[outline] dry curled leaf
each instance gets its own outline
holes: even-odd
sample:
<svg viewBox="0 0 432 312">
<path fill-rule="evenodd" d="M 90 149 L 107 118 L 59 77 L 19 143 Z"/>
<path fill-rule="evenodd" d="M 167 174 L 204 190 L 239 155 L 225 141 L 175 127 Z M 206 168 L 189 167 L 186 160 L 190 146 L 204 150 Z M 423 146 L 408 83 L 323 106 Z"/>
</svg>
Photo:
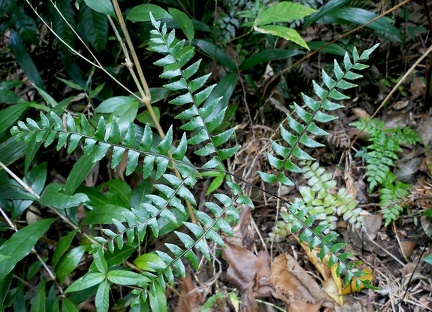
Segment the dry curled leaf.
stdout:
<svg viewBox="0 0 432 312">
<path fill-rule="evenodd" d="M 274 287 L 273 296 L 284 301 L 287 306 L 287 311 L 298 311 L 309 312 L 318 311 L 323 304 L 326 298 L 326 294 L 322 291 L 315 280 L 307 274 L 307 272 L 301 268 L 294 258 L 287 254 L 282 254 L 275 258 L 271 266 L 270 284 Z"/>
<path fill-rule="evenodd" d="M 229 267 L 227 271 L 227 280 L 240 291 L 242 304 L 241 309 L 242 312 L 257 311 L 259 310 L 255 297 L 265 297 L 270 295 L 271 291 L 269 284 L 268 277 L 270 274 L 270 265 L 268 255 L 262 251 L 256 255 L 250 250 L 253 245 L 253 235 L 249 229 L 250 215 L 250 209 L 245 206 L 242 210 L 239 222 L 233 229 L 234 237 L 224 237 L 226 248 L 223 249 L 222 254 L 223 259 L 228 263 Z"/>
<path fill-rule="evenodd" d="M 174 311 L 177 312 L 181 312 L 200 311 L 201 307 L 200 307 L 199 303 L 201 299 L 200 293 L 196 292 L 194 293 L 192 292 L 195 288 L 192 278 L 192 273 L 188 272 L 185 277 L 182 281 L 181 286 L 180 296 Z"/>
</svg>

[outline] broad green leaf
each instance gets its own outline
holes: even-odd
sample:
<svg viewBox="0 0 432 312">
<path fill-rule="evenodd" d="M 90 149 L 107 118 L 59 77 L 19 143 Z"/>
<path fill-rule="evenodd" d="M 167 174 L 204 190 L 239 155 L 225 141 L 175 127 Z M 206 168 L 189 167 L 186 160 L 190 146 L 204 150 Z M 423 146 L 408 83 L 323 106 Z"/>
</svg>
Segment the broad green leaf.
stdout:
<svg viewBox="0 0 432 312">
<path fill-rule="evenodd" d="M 232 58 L 227 55 L 221 48 L 208 41 L 200 39 L 194 39 L 192 43 L 193 45 L 198 47 L 199 48 L 211 58 L 214 59 L 220 64 L 228 68 L 231 72 L 236 73 L 237 71 L 237 67 Z"/>
<path fill-rule="evenodd" d="M 25 73 L 26 75 L 33 84 L 41 89 L 44 89 L 44 84 L 39 72 L 25 46 L 20 37 L 20 35 L 13 30 L 10 30 L 9 37 L 9 47 L 11 51 L 17 62 Z"/>
<path fill-rule="evenodd" d="M 349 2 L 350 4 L 351 0 L 331 0 L 327 2 L 314 13 L 311 15 L 305 18 L 304 25 L 303 27 L 305 28 L 316 22 L 318 20 L 328 15 L 334 10 L 341 7 L 346 6 Z"/>
<path fill-rule="evenodd" d="M 122 285 L 138 285 L 141 283 L 145 283 L 150 282 L 150 280 L 141 274 L 129 271 L 123 270 L 113 270 L 108 272 L 107 279 L 111 282 L 115 284 Z"/>
<path fill-rule="evenodd" d="M 159 265 L 163 265 L 164 263 L 160 257 L 160 256 L 155 253 L 148 253 L 140 256 L 133 261 L 134 264 L 141 269 L 145 271 L 149 271 L 154 272 L 154 271 L 149 264 L 150 263 L 158 263 Z"/>
<path fill-rule="evenodd" d="M 25 172 L 27 172 L 30 167 L 33 158 L 41 144 L 36 142 L 29 143 L 23 142 L 25 141 L 16 142 L 14 137 L 11 137 L 4 142 L 0 143 L 0 160 L 3 164 L 7 166 L 14 162 L 21 157 L 25 156 Z M 34 149 L 30 148 L 34 146 Z"/>
<path fill-rule="evenodd" d="M 0 111 L 0 134 L 1 134 L 8 129 L 13 125 L 17 122 L 16 121 L 20 119 L 22 114 L 29 108 L 29 103 L 20 103 L 11 106 L 5 109 Z"/>
<path fill-rule="evenodd" d="M 67 297 L 63 297 L 62 300 L 62 312 L 77 312 L 79 311 L 75 306 Z"/>
<path fill-rule="evenodd" d="M 36 194 L 40 194 L 45 186 L 47 172 L 46 163 L 43 163 L 38 165 L 29 171 L 25 176 L 23 180 Z M 16 218 L 18 216 L 33 203 L 33 200 L 20 200 L 15 202 L 14 208 L 10 210 L 12 218 Z M 19 189 L 12 190 L 6 194 L 19 194 L 22 186 L 19 186 Z M 9 196 L 5 194 L 3 195 L 6 199 Z M 26 190 L 27 195 L 31 195 Z M 2 187 L 0 187 L 0 194 L 1 192 Z"/>
<path fill-rule="evenodd" d="M 304 52 L 297 50 L 288 50 L 282 49 L 271 48 L 267 49 L 264 49 L 257 53 L 247 58 L 243 61 L 239 67 L 240 70 L 247 70 L 251 69 L 255 66 L 261 64 L 267 63 L 272 61 L 286 59 L 297 55 L 304 54 Z M 345 51 L 343 48 L 343 54 Z"/>
<path fill-rule="evenodd" d="M 84 181 L 95 165 L 95 164 L 92 160 L 92 154 L 81 157 L 74 165 L 71 170 L 67 178 L 66 183 L 64 187 L 64 193 L 67 195 L 72 195 L 75 191 L 81 184 Z"/>
<path fill-rule="evenodd" d="M 340 19 L 361 25 L 365 25 L 371 20 L 377 17 L 377 14 L 365 9 L 360 8 L 348 7 L 342 7 L 333 10 L 329 12 L 329 15 L 334 17 Z M 391 19 L 385 17 L 381 17 L 381 18 L 367 25 L 366 27 L 376 30 L 380 32 L 384 35 L 389 36 L 392 40 L 400 42 L 401 38 L 401 34 L 398 29 L 393 26 Z"/>
<path fill-rule="evenodd" d="M 108 312 L 109 308 L 109 295 L 110 285 L 107 281 L 103 281 L 99 286 L 95 297 L 95 305 L 98 312 L 100 311 L 103 312 Z"/>
<path fill-rule="evenodd" d="M 281 2 L 277 4 L 270 6 L 266 9 L 260 12 L 257 17 L 255 21 L 255 25 L 260 26 L 273 23 L 284 22 L 289 22 L 289 21 L 303 18 L 315 12 L 316 10 L 305 6 L 300 4 L 289 2 Z"/>
<path fill-rule="evenodd" d="M 32 303 L 31 307 L 30 312 L 42 312 L 46 311 L 46 292 L 45 287 L 46 283 L 45 279 L 41 279 L 43 280 L 39 283 L 39 286 L 35 297 Z"/>
<path fill-rule="evenodd" d="M 60 282 L 63 282 L 66 277 L 75 270 L 79 263 L 87 248 L 87 246 L 79 246 L 70 250 L 65 254 L 62 256 L 57 266 L 55 271 L 58 278 Z"/>
<path fill-rule="evenodd" d="M 120 132 L 123 136 L 127 131 L 131 122 L 135 120 L 139 105 L 139 102 L 135 98 L 121 97 L 117 97 L 115 101 L 109 101 L 115 98 L 112 98 L 105 101 L 100 105 L 104 104 L 101 110 L 105 113 L 112 110 L 106 123 L 108 127 L 115 120 L 118 126 Z M 101 140 L 105 139 L 103 138 L 97 137 Z M 112 136 L 110 132 L 110 139 Z M 96 110 L 100 109 L 98 107 Z"/>
<path fill-rule="evenodd" d="M 11 90 L 8 89 L 10 88 L 0 86 L 0 103 L 8 104 L 10 105 L 14 105 L 21 101 L 21 97 Z"/>
<path fill-rule="evenodd" d="M 169 8 L 168 11 L 171 15 L 174 20 L 180 27 L 186 36 L 189 41 L 192 41 L 194 38 L 194 27 L 190 18 L 183 12 L 177 9 L 173 8 Z"/>
<path fill-rule="evenodd" d="M 114 9 L 111 3 L 111 1 L 107 0 L 84 0 L 88 7 L 97 12 L 105 15 L 109 15 L 115 18 L 116 17 Z"/>
<path fill-rule="evenodd" d="M 46 219 L 44 220 L 38 221 L 27 226 L 15 233 L 6 241 L 0 246 L 0 254 L 9 257 L 1 262 L 0 269 L 0 280 L 6 277 L 7 274 L 15 267 L 18 262 L 28 255 L 36 243 L 39 239 L 48 229 L 54 220 L 55 219 Z"/>
<path fill-rule="evenodd" d="M 123 213 L 129 210 L 124 207 L 110 204 L 107 204 L 103 206 L 97 206 L 91 211 L 86 214 L 82 221 L 83 224 L 112 224 L 112 219 L 118 220 L 122 222 L 126 221 L 124 217 Z"/>
<path fill-rule="evenodd" d="M 87 195 L 80 193 L 71 196 L 61 193 L 62 185 L 55 183 L 50 183 L 45 189 L 42 194 L 40 198 L 40 203 L 45 206 L 52 207 L 56 209 L 65 209 L 69 208 L 76 207 L 88 201 L 89 199 Z"/>
<path fill-rule="evenodd" d="M 98 271 L 104 274 L 106 274 L 108 269 L 107 262 L 101 249 L 98 249 L 96 253 L 93 254 L 94 263 Z"/>
<path fill-rule="evenodd" d="M 339 56 L 343 56 L 346 52 L 345 48 L 340 45 L 336 44 L 332 44 L 328 45 L 328 42 L 322 41 L 309 41 L 308 44 L 309 48 L 313 51 L 317 50 L 324 46 L 326 46 L 320 50 L 322 51 L 320 52 L 333 54 Z"/>
<path fill-rule="evenodd" d="M 292 41 L 305 48 L 309 50 L 309 48 L 307 44 L 297 31 L 293 29 L 287 27 L 275 25 L 264 25 L 262 26 L 255 26 L 254 29 L 255 31 L 266 34 L 270 34 L 278 36 L 290 41 Z"/>
<path fill-rule="evenodd" d="M 86 289 L 98 284 L 105 280 L 106 276 L 102 273 L 98 272 L 96 273 L 88 273 L 83 276 L 74 282 L 66 289 L 65 293 L 80 291 L 84 289 Z"/>
<path fill-rule="evenodd" d="M 10 287 L 13 277 L 13 271 L 10 272 L 10 273 L 6 275 L 3 279 L 0 280 L 0 310 L 4 311 L 4 303 L 6 298 L 9 293 L 10 295 Z M 0 262 L 1 264 L 1 260 Z"/>
<path fill-rule="evenodd" d="M 165 294 L 165 290 L 161 288 L 158 284 L 154 283 L 154 287 L 149 293 L 149 301 L 152 311 L 164 312 L 167 311 L 167 302 Z"/>
<path fill-rule="evenodd" d="M 155 122 L 153 120 L 149 111 L 147 110 L 146 110 L 141 113 L 137 115 L 137 120 L 146 125 L 148 124 L 149 125 L 155 128 L 156 126 Z M 158 122 L 159 122 L 160 118 L 160 111 L 158 107 L 153 107 L 153 111 Z"/>
<path fill-rule="evenodd" d="M 165 18 L 172 18 L 172 17 L 167 11 L 156 5 L 152 4 L 141 4 L 143 5 L 134 6 L 129 12 L 126 17 L 129 20 L 133 22 L 143 22 L 150 21 L 150 18 L 149 13 L 151 12 L 155 20 L 157 20 Z"/>
<path fill-rule="evenodd" d="M 71 47 L 74 48 L 75 36 L 74 30 L 76 27 L 74 15 L 74 11 L 72 7 L 72 3 L 67 0 L 60 0 L 53 2 L 47 2 L 50 18 L 55 34 L 58 36 Z M 59 42 L 62 48 L 66 48 L 63 42 Z"/>
<path fill-rule="evenodd" d="M 78 19 L 77 23 L 78 27 L 78 30 L 81 34 L 86 42 L 98 52 L 102 52 L 106 47 L 108 39 L 108 22 L 107 18 L 104 14 L 110 15 L 114 17 L 115 14 L 112 6 L 110 0 L 86 0 L 85 3 L 91 2 L 97 6 L 103 6 L 107 4 L 111 6 L 112 12 L 107 13 L 99 11 L 86 5 L 82 5 L 78 13 Z M 90 97 L 93 98 L 95 94 L 91 94 Z"/>
<path fill-rule="evenodd" d="M 65 236 L 62 237 L 59 241 L 54 252 L 52 259 L 52 264 L 54 268 L 55 269 L 60 259 L 63 255 L 69 248 L 77 232 L 77 230 L 73 230 Z"/>
</svg>

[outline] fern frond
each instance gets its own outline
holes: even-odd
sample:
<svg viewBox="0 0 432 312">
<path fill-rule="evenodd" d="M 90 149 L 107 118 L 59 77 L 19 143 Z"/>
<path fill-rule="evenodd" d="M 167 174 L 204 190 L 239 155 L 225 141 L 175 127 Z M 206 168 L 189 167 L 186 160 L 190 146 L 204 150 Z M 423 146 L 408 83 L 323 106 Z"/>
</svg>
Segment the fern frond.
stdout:
<svg viewBox="0 0 432 312">
<path fill-rule="evenodd" d="M 319 127 L 317 123 L 327 123 L 337 118 L 329 113 L 344 106 L 336 102 L 346 100 L 350 98 L 343 94 L 343 91 L 356 87 L 357 85 L 351 82 L 363 76 L 354 72 L 354 70 L 361 70 L 369 67 L 360 63 L 360 62 L 368 59 L 370 54 L 376 49 L 377 45 L 365 51 L 359 56 L 356 48 L 353 49 L 352 60 L 347 52 L 345 55 L 342 68 L 336 60 L 334 61 L 333 78 L 324 70 L 322 70 L 323 85 L 321 87 L 313 80 L 313 89 L 319 100 L 313 98 L 304 94 L 302 96 L 305 106 L 304 108 L 294 103 L 294 112 L 286 117 L 286 125 L 280 124 L 280 131 L 282 139 L 280 143 L 273 141 L 272 144 L 273 153 L 268 153 L 268 160 L 270 164 L 277 172 L 277 174 L 269 173 L 259 173 L 264 182 L 273 183 L 277 181 L 288 186 L 293 186 L 294 182 L 288 177 L 292 173 L 301 173 L 302 169 L 297 165 L 298 161 L 306 161 L 315 160 L 303 149 L 323 147 L 323 145 L 315 140 L 314 137 L 328 135 L 328 133 Z"/>
<path fill-rule="evenodd" d="M 335 230 L 336 226 L 337 216 L 341 217 L 350 224 L 357 228 L 363 228 L 364 217 L 361 215 L 362 209 L 357 207 L 358 203 L 352 194 L 348 194 L 346 188 L 341 188 L 336 192 L 335 187 L 337 182 L 331 179 L 331 173 L 325 173 L 325 169 L 319 166 L 319 162 L 300 162 L 301 167 L 304 172 L 304 176 L 307 180 L 309 187 L 303 186 L 299 187 L 300 192 L 303 200 L 307 206 L 313 208 L 307 213 L 317 215 L 317 220 L 322 220 L 320 224 L 329 223 L 329 230 Z"/>
<path fill-rule="evenodd" d="M 379 191 L 380 195 L 380 204 L 385 222 L 385 226 L 387 226 L 393 221 L 399 218 L 400 215 L 403 211 L 406 205 L 406 200 L 410 193 L 409 190 L 411 185 L 397 181 L 396 181 L 393 174 L 392 174 L 385 183 Z"/>
<path fill-rule="evenodd" d="M 349 99 L 343 91 L 358 86 L 351 82 L 363 76 L 353 71 L 363 70 L 369 66 L 359 63 L 368 59 L 370 54 L 379 46 L 375 46 L 363 52 L 360 56 L 354 47 L 351 58 L 348 53 L 345 54 L 342 67 L 338 62 L 334 61 L 333 78 L 323 69 L 322 74 L 323 85 L 318 85 L 314 80 L 313 85 L 314 92 L 319 101 L 302 93 L 305 106 L 301 107 L 294 102 L 294 112 L 286 117 L 286 125 L 280 124 L 281 141 L 272 141 L 272 153 L 267 153 L 269 164 L 277 173 L 260 173 L 261 178 L 268 183 L 279 183 L 293 187 L 292 174 L 303 173 L 308 180 L 309 187 L 299 187 L 303 199 L 297 198 L 292 204 L 287 206 L 287 211 L 281 213 L 283 220 L 277 223 L 271 236 L 275 238 L 285 237 L 288 233 L 299 233 L 299 240 L 306 242 L 310 245 L 311 250 L 316 247 L 320 247 L 320 257 L 321 261 L 328 253 L 330 258 L 329 266 L 336 264 L 338 274 L 346 270 L 346 283 L 356 274 L 352 269 L 353 266 L 344 263 L 351 254 L 345 253 L 338 255 L 345 245 L 337 240 L 338 235 L 334 232 L 336 215 L 343 215 L 344 219 L 357 227 L 361 227 L 363 223 L 363 218 L 359 213 L 363 210 L 356 208 L 357 201 L 342 188 L 335 196 L 329 192 L 335 185 L 335 181 L 331 181 L 331 176 L 325 173 L 323 168 L 319 168 L 318 162 L 311 165 L 310 161 L 314 160 L 304 149 L 309 148 L 317 148 L 323 145 L 316 141 L 315 137 L 328 135 L 329 134 L 317 125 L 327 123 L 337 118 L 330 113 L 344 106 L 336 102 Z M 315 221 L 320 221 L 317 226 Z"/>
<path fill-rule="evenodd" d="M 137 132 L 133 123 L 130 124 L 125 134 L 121 134 L 116 120 L 111 121 L 108 125 L 102 116 L 99 120 L 96 129 L 90 126 L 89 122 L 85 116 L 81 114 L 81 118 L 75 118 L 69 113 L 65 114 L 66 123 L 64 125 L 61 118 L 52 112 L 47 115 L 40 113 L 40 123 L 28 117 L 25 123 L 20 121 L 17 126 L 11 128 L 11 133 L 16 135 L 16 140 L 43 142 L 45 147 L 50 146 L 57 139 L 56 151 L 65 148 L 69 154 L 76 150 L 80 143 L 83 143 L 84 156 L 89 157 L 94 163 L 99 161 L 107 155 L 109 151 L 112 151 L 111 169 L 114 169 L 120 164 L 124 154 L 127 158 L 126 171 L 126 175 L 129 175 L 135 171 L 138 165 L 139 156 L 143 155 L 144 159 L 143 174 L 144 179 L 149 177 L 156 163 L 156 173 L 154 179 L 156 180 L 160 179 L 167 169 L 170 157 L 168 153 L 172 145 L 172 127 L 168 131 L 166 137 L 155 146 L 153 139 L 153 134 L 151 128 L 147 125 L 144 129 L 140 140 L 137 140 Z M 173 155 L 174 159 L 180 161 L 184 159 L 184 153 L 180 152 L 185 149 L 187 142 L 183 139 Z"/>
<path fill-rule="evenodd" d="M 348 244 L 342 242 L 339 238 L 339 234 L 329 230 L 330 226 L 327 222 L 314 226 L 317 215 L 310 212 L 314 209 L 308 206 L 302 200 L 297 199 L 294 203 L 288 206 L 286 210 L 281 212 L 283 221 L 278 221 L 270 236 L 272 240 L 279 240 L 291 234 L 298 235 L 299 243 L 306 242 L 309 246 L 311 251 L 315 248 L 319 249 L 319 257 L 322 262 L 328 256 L 328 267 L 337 266 L 336 272 L 338 277 L 345 271 L 345 283 L 348 284 L 354 276 L 359 276 L 364 273 L 352 269 L 359 264 L 347 260 L 353 255 L 349 252 L 343 252 L 343 248 Z M 363 282 L 356 278 L 357 288 L 362 282 L 365 286 L 369 286 L 368 282 Z"/>
<path fill-rule="evenodd" d="M 397 152 L 401 152 L 400 144 L 415 144 L 421 140 L 418 134 L 413 130 L 408 127 L 400 128 L 401 127 L 384 129 L 384 123 L 376 119 L 371 120 L 370 118 L 362 118 L 351 124 L 370 135 L 370 140 L 373 143 L 366 147 L 368 151 L 363 155 L 367 163 L 366 170 L 366 176 L 370 186 L 370 193 L 374 190 L 375 187 L 384 183 L 390 179 L 394 180 L 392 169 L 395 164 L 393 163 L 399 159 Z"/>
</svg>

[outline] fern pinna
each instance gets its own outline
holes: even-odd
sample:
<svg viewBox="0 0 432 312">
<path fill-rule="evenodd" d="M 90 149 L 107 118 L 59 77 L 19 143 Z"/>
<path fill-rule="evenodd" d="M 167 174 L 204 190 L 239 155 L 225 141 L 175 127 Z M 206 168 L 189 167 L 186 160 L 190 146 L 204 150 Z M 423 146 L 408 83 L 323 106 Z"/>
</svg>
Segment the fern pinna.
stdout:
<svg viewBox="0 0 432 312">
<path fill-rule="evenodd" d="M 185 46 L 185 41 L 176 40 L 174 30 L 167 34 L 167 26 L 155 21 L 150 13 L 151 21 L 155 29 L 151 31 L 151 49 L 165 56 L 154 64 L 163 67 L 163 72 L 159 77 L 171 80 L 163 87 L 177 94 L 169 103 L 185 108 L 175 117 L 185 122 L 177 132 L 182 134 L 178 147 L 173 147 L 173 128 L 169 128 L 165 137 L 160 140 L 148 124 L 144 129 L 130 122 L 128 129 L 122 132 L 115 120 L 108 123 L 102 116 L 94 129 L 84 115 L 77 119 L 66 113 L 66 125 L 55 113 L 41 114 L 40 123 L 28 118 L 26 123 L 20 122 L 12 131 L 18 140 L 43 142 L 46 148 L 57 139 L 57 150 L 67 145 L 67 152 L 71 153 L 82 143 L 85 156 L 95 163 L 111 152 L 111 168 L 116 168 L 126 157 L 126 176 L 137 170 L 138 164 L 142 162 L 142 175 L 144 179 L 152 178 L 154 190 L 139 207 L 124 211 L 121 219 L 111 220 L 117 230 L 103 228 L 104 237 L 95 237 L 93 247 L 94 264 L 86 275 L 76 281 L 68 288 L 66 292 L 74 292 L 99 284 L 96 296 L 107 296 L 111 284 L 134 285 L 132 305 L 139 304 L 147 308 L 154 303 L 156 298 L 164 295 L 167 282 L 174 285 L 174 273 L 185 277 L 185 267 L 181 259 L 186 258 L 197 270 L 199 263 L 198 255 L 194 250 L 199 251 L 206 259 L 210 261 L 210 250 L 207 240 L 214 241 L 217 245 L 225 246 L 219 231 L 232 236 L 232 228 L 224 218 L 228 216 L 235 222 L 239 219 L 239 212 L 234 206 L 235 202 L 253 206 L 252 201 L 242 193 L 240 186 L 234 182 L 227 181 L 232 193 L 232 197 L 219 193 L 213 193 L 213 200 L 203 203 L 210 213 L 194 210 L 198 223 L 186 222 L 184 217 L 187 213 L 183 205 L 184 201 L 190 202 L 194 207 L 197 203 L 191 191 L 197 181 L 198 170 L 208 170 L 228 172 L 223 161 L 233 156 L 240 146 L 224 148 L 223 146 L 233 135 L 235 128 L 231 128 L 215 135 L 211 134 L 222 124 L 226 109 L 218 106 L 221 99 L 208 100 L 214 86 L 203 87 L 210 75 L 192 78 L 199 70 L 200 61 L 189 64 L 194 55 L 193 47 Z M 104 257 L 105 248 L 112 251 L 116 248 L 122 249 L 124 245 L 136 246 L 149 234 L 158 237 L 161 222 L 170 224 L 174 229 L 184 225 L 190 233 L 174 231 L 183 245 L 165 244 L 170 252 L 156 251 L 162 262 L 149 263 L 154 271 L 141 274 L 127 271 L 107 271 L 107 263 Z M 201 168 L 195 167 L 184 157 L 189 145 L 202 145 L 194 154 L 208 158 Z M 81 196 L 81 203 L 86 204 L 88 197 Z M 179 172 L 180 177 L 171 173 L 174 168 Z"/>
<path fill-rule="evenodd" d="M 369 66 L 359 63 L 368 59 L 370 54 L 376 49 L 378 44 L 359 55 L 355 47 L 352 52 L 352 60 L 347 52 L 343 61 L 343 68 L 334 60 L 333 78 L 324 70 L 322 70 L 323 86 L 313 82 L 313 88 L 318 100 L 303 94 L 304 108 L 294 103 L 293 111 L 279 127 L 281 140 L 271 142 L 272 152 L 267 155 L 270 166 L 275 170 L 271 173 L 259 173 L 263 180 L 268 183 L 279 183 L 289 186 L 294 186 L 292 174 L 304 173 L 311 188 L 299 187 L 302 197 L 286 207 L 286 213 L 282 213 L 283 221 L 278 222 L 272 234 L 273 238 L 280 239 L 291 233 L 294 234 L 299 233 L 299 239 L 308 243 L 311 249 L 317 247 L 321 248 L 319 255 L 322 261 L 326 255 L 330 254 L 329 266 L 337 265 L 338 274 L 346 270 L 345 281 L 347 282 L 356 275 L 363 275 L 362 272 L 353 270 L 353 264 L 344 264 L 351 253 L 339 253 L 346 244 L 340 242 L 337 235 L 334 231 L 334 214 L 343 215 L 346 220 L 358 227 L 362 225 L 361 209 L 356 209 L 356 201 L 343 190 L 336 196 L 329 196 L 326 192 L 335 185 L 330 180 L 329 176 L 324 174 L 324 169 L 319 169 L 317 164 L 306 163 L 315 160 L 306 152 L 306 148 L 316 148 L 324 146 L 315 140 L 315 137 L 327 135 L 329 134 L 319 127 L 317 123 L 327 123 L 337 118 L 329 113 L 344 106 L 335 102 L 350 99 L 342 91 L 358 86 L 350 81 L 363 77 L 354 70 L 363 70 Z M 320 220 L 320 224 L 315 227 L 315 220 Z M 357 284 L 365 283 L 356 279 Z"/>
</svg>

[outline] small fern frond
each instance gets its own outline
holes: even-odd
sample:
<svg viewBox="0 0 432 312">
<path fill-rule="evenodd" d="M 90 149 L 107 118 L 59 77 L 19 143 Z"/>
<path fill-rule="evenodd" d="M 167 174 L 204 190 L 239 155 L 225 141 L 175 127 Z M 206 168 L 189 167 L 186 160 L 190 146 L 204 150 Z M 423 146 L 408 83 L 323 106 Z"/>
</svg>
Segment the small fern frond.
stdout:
<svg viewBox="0 0 432 312">
<path fill-rule="evenodd" d="M 376 186 L 383 184 L 390 179 L 394 179 L 392 169 L 395 164 L 393 163 L 399 159 L 397 152 L 401 152 L 400 144 L 415 144 L 421 140 L 418 134 L 413 130 L 408 127 L 393 129 L 395 128 L 384 129 L 384 122 L 380 122 L 376 119 L 371 120 L 370 118 L 362 118 L 351 124 L 370 135 L 370 140 L 373 143 L 367 146 L 367 152 L 363 154 L 367 164 L 366 169 L 366 176 L 370 186 L 370 193 L 374 190 Z"/>
<path fill-rule="evenodd" d="M 406 200 L 410 193 L 410 185 L 395 180 L 394 175 L 391 175 L 389 178 L 379 191 L 380 195 L 380 204 L 385 222 L 385 226 L 387 226 L 393 221 L 399 218 L 400 215 L 403 211 L 406 205 Z"/>
<path fill-rule="evenodd" d="M 294 103 L 294 112 L 286 117 L 286 125 L 280 124 L 280 131 L 282 139 L 280 143 L 275 141 L 272 142 L 272 148 L 274 153 L 267 153 L 269 163 L 278 173 L 259 173 L 264 182 L 273 183 L 277 181 L 288 186 L 293 186 L 294 182 L 288 177 L 292 173 L 301 173 L 302 169 L 295 162 L 315 160 L 303 149 L 323 147 L 323 145 L 315 140 L 314 137 L 328 135 L 328 133 L 319 127 L 317 123 L 327 123 L 337 118 L 329 113 L 344 106 L 335 102 L 349 99 L 348 95 L 343 95 L 343 91 L 356 87 L 357 85 L 351 82 L 363 76 L 354 72 L 354 70 L 363 70 L 369 66 L 359 63 L 368 59 L 370 54 L 376 49 L 377 45 L 363 52 L 360 57 L 355 47 L 353 50 L 351 59 L 348 53 L 346 53 L 341 67 L 337 61 L 334 61 L 333 78 L 324 70 L 322 70 L 323 85 L 320 85 L 313 81 L 313 89 L 316 96 L 319 100 L 317 100 L 304 94 L 302 96 L 305 106 L 302 107 Z"/>
<path fill-rule="evenodd" d="M 336 192 L 335 187 L 337 182 L 331 179 L 331 173 L 325 173 L 325 169 L 319 166 L 319 162 L 300 162 L 305 177 L 310 187 L 302 186 L 299 188 L 303 201 L 308 207 L 312 207 L 308 214 L 316 214 L 318 220 L 322 220 L 321 224 L 328 222 L 330 230 L 335 230 L 336 226 L 337 216 L 341 217 L 350 224 L 357 228 L 363 228 L 364 218 L 361 214 L 362 209 L 357 207 L 358 203 L 352 194 L 349 194 L 345 188 L 341 188 Z"/>
<path fill-rule="evenodd" d="M 311 212 L 313 208 L 309 207 L 302 201 L 297 199 L 294 203 L 288 206 L 281 214 L 283 221 L 278 222 L 270 235 L 272 240 L 279 240 L 291 234 L 297 235 L 300 243 L 304 242 L 308 244 L 311 252 L 315 248 L 319 249 L 319 257 L 321 261 L 326 261 L 330 268 L 336 265 L 336 270 L 337 276 L 345 272 L 344 284 L 348 284 L 354 276 L 361 276 L 364 272 L 356 270 L 352 270 L 359 264 L 348 260 L 353 254 L 349 252 L 343 252 L 343 248 L 348 244 L 341 242 L 338 234 L 330 230 L 330 226 L 327 222 L 314 226 L 317 215 Z M 369 282 L 356 279 L 357 288 L 362 284 L 369 287 Z"/>
</svg>

